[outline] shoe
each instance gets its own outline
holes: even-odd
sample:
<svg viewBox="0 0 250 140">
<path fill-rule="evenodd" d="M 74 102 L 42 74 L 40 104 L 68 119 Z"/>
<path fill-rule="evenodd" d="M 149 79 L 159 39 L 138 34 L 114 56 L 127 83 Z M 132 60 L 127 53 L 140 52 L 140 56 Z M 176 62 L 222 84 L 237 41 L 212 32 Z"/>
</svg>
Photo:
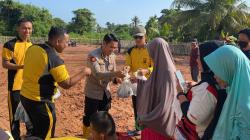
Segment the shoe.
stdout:
<svg viewBox="0 0 250 140">
<path fill-rule="evenodd" d="M 83 126 L 83 138 L 88 139 L 90 136 L 90 127 L 88 127 L 84 125 Z"/>
</svg>

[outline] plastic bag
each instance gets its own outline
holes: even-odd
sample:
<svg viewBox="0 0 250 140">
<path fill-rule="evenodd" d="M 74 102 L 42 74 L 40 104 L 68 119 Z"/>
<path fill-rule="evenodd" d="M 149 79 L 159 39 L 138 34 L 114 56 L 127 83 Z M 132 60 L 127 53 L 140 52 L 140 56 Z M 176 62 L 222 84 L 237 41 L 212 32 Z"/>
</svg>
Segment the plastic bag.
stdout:
<svg viewBox="0 0 250 140">
<path fill-rule="evenodd" d="M 16 110 L 15 116 L 15 120 L 19 120 L 21 122 L 27 123 L 31 123 L 30 119 L 26 111 L 21 103 L 21 101 L 18 105 L 17 109 Z"/>
<path fill-rule="evenodd" d="M 119 88 L 117 92 L 118 96 L 118 97 L 123 98 L 127 98 L 134 94 L 132 87 L 132 83 L 127 79 L 123 81 Z"/>
<path fill-rule="evenodd" d="M 61 93 L 57 87 L 57 92 L 55 93 L 53 97 L 55 98 L 53 99 L 58 99 L 61 95 Z"/>
</svg>

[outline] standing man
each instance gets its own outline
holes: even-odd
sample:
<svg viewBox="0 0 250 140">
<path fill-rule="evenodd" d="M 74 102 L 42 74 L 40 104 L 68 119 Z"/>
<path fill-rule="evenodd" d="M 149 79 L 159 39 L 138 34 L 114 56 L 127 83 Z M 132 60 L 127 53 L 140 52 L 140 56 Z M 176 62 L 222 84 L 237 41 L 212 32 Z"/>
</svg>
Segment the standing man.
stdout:
<svg viewBox="0 0 250 140">
<path fill-rule="evenodd" d="M 199 71 L 198 64 L 197 60 L 198 60 L 199 55 L 198 52 L 199 54 L 198 47 L 198 43 L 197 39 L 194 39 L 191 44 L 191 48 L 190 59 L 190 66 L 191 76 L 193 81 L 198 82 Z"/>
<path fill-rule="evenodd" d="M 56 115 L 54 101 L 54 95 L 57 91 L 57 84 L 64 89 L 68 89 L 74 85 L 83 78 L 91 73 L 91 71 L 89 68 L 85 68 L 72 77 L 70 77 L 67 70 L 63 60 L 59 56 L 57 53 L 62 53 L 64 49 L 68 46 L 69 36 L 63 28 L 52 27 L 49 32 L 48 38 L 48 42 L 44 44 L 36 45 L 31 46 L 27 51 L 24 63 L 23 85 L 21 91 L 21 101 L 33 125 L 32 136 L 38 137 L 42 139 L 48 139 L 54 137 L 56 120 Z"/>
<path fill-rule="evenodd" d="M 83 135 L 84 139 L 89 137 L 90 129 L 90 117 L 95 113 L 99 111 L 106 111 L 108 112 L 111 107 L 111 103 L 110 84 L 111 81 L 118 81 L 116 77 L 123 78 L 124 76 L 121 71 L 116 71 L 116 66 L 114 50 L 116 50 L 117 49 L 118 41 L 117 37 L 113 34 L 106 34 L 103 39 L 103 41 L 102 46 L 89 53 L 88 58 L 87 64 L 91 69 L 92 73 L 87 79 L 85 89 L 85 104 L 84 111 L 85 115 L 83 117 Z"/>
<path fill-rule="evenodd" d="M 248 29 L 244 29 L 239 32 L 238 44 L 242 51 L 248 58 L 250 61 L 250 28 L 246 28 Z"/>
<path fill-rule="evenodd" d="M 134 28 L 133 35 L 135 43 L 135 44 L 136 45 L 129 49 L 126 55 L 126 63 L 125 65 L 130 67 L 131 72 L 133 73 L 137 71 L 142 75 L 146 76 L 148 78 L 153 69 L 153 63 L 145 46 L 146 46 L 146 29 L 142 26 L 137 26 Z M 137 119 L 136 100 L 136 95 L 132 95 L 132 101 L 134 110 L 135 122 Z M 139 128 L 136 122 L 135 127 L 138 132 L 139 130 Z M 132 78 L 132 82 L 137 80 L 133 79 Z"/>
<path fill-rule="evenodd" d="M 14 139 L 16 140 L 20 140 L 20 122 L 15 120 L 14 116 L 18 105 L 20 101 L 20 92 L 23 81 L 22 76 L 23 76 L 23 72 L 24 60 L 26 51 L 32 44 L 30 41 L 30 37 L 32 33 L 32 21 L 23 18 L 18 21 L 17 26 L 17 33 L 18 33 L 17 37 L 5 43 L 3 47 L 2 56 L 2 64 L 3 68 L 8 69 L 8 98 L 9 116 L 11 133 Z M 27 135 L 29 135 L 32 126 L 26 123 Z"/>
</svg>

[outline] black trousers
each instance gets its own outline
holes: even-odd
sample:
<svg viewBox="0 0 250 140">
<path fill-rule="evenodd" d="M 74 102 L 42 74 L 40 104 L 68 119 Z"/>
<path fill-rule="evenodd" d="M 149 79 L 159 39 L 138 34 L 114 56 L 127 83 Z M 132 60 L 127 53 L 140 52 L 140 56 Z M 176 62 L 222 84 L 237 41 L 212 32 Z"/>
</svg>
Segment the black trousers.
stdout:
<svg viewBox="0 0 250 140">
<path fill-rule="evenodd" d="M 93 99 L 86 97 L 85 98 L 85 104 L 84 111 L 85 115 L 83 117 L 83 124 L 88 127 L 90 126 L 90 117 L 95 113 L 99 111 L 106 111 L 108 112 L 111 107 L 111 100 L 113 99 L 107 97 L 105 93 L 104 92 L 103 100 L 99 100 Z"/>
<path fill-rule="evenodd" d="M 137 119 L 137 111 L 136 106 L 137 108 L 136 103 L 136 96 L 132 95 L 132 101 L 134 112 L 134 116 L 135 122 Z"/>
<path fill-rule="evenodd" d="M 199 72 L 199 68 L 197 67 L 191 67 L 191 76 L 193 81 L 198 82 Z"/>
<path fill-rule="evenodd" d="M 54 138 L 56 119 L 55 106 L 53 102 L 47 101 L 42 102 L 34 101 L 30 100 L 22 96 L 21 97 L 21 101 L 33 125 L 32 136 L 38 137 L 42 139 Z"/>
<path fill-rule="evenodd" d="M 135 125 L 135 129 L 138 131 L 141 130 L 141 129 L 137 123 L 137 107 L 136 102 L 137 104 L 137 98 L 136 100 L 137 97 L 133 95 L 132 96 L 132 101 L 134 112 Z"/>
<path fill-rule="evenodd" d="M 9 91 L 8 96 L 8 101 L 9 115 L 10 125 L 11 133 L 14 139 L 15 140 L 21 140 L 20 135 L 20 124 L 19 120 L 15 120 L 14 115 L 15 117 L 16 110 L 18 106 L 18 105 L 20 102 L 20 91 L 18 90 L 16 91 Z M 26 135 L 29 136 L 31 133 L 32 129 L 32 125 L 30 124 L 26 124 L 26 131 L 27 131 Z"/>
</svg>

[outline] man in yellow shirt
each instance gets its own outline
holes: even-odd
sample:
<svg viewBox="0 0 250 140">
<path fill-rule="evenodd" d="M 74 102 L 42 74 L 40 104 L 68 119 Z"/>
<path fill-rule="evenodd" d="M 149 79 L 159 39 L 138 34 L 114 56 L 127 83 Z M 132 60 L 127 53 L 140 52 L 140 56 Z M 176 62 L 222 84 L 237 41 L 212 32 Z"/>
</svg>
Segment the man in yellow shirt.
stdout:
<svg viewBox="0 0 250 140">
<path fill-rule="evenodd" d="M 8 69 L 8 98 L 9 116 L 11 133 L 15 140 L 20 140 L 20 125 L 19 121 L 16 121 L 14 117 L 15 115 L 16 110 L 20 101 L 20 92 L 23 80 L 22 78 L 23 74 L 23 71 L 24 59 L 26 51 L 32 44 L 29 39 L 32 32 L 32 21 L 23 18 L 19 20 L 17 24 L 17 28 L 18 36 L 15 38 L 5 43 L 3 47 L 2 56 L 2 64 L 3 68 Z M 26 126 L 28 133 L 26 134 L 30 133 L 31 127 L 31 125 L 26 124 Z"/>
<path fill-rule="evenodd" d="M 69 36 L 63 28 L 52 27 L 49 33 L 48 42 L 44 44 L 34 45 L 27 50 L 26 55 L 24 62 L 23 83 L 20 96 L 22 104 L 28 115 L 32 123 L 33 127 L 31 135 L 42 139 L 46 139 L 53 138 L 55 131 L 56 115 L 54 101 L 54 96 L 57 91 L 57 85 L 65 89 L 70 88 L 87 75 L 91 74 L 91 70 L 87 67 L 72 77 L 70 77 L 66 68 L 64 62 L 57 53 L 62 53 L 64 49 L 68 46 Z"/>
<path fill-rule="evenodd" d="M 135 42 L 135 46 L 129 49 L 126 55 L 126 66 L 130 66 L 130 69 L 132 73 L 136 72 L 137 71 L 142 75 L 146 76 L 148 78 L 153 69 L 153 63 L 146 48 L 145 49 L 146 43 L 146 29 L 142 26 L 137 26 L 134 28 L 133 35 Z M 137 117 L 136 104 L 136 97 L 134 94 L 132 97 L 132 101 L 134 110 L 135 121 Z M 140 130 L 139 129 L 136 124 L 136 130 Z M 133 78 L 132 81 L 135 81 Z"/>
</svg>

